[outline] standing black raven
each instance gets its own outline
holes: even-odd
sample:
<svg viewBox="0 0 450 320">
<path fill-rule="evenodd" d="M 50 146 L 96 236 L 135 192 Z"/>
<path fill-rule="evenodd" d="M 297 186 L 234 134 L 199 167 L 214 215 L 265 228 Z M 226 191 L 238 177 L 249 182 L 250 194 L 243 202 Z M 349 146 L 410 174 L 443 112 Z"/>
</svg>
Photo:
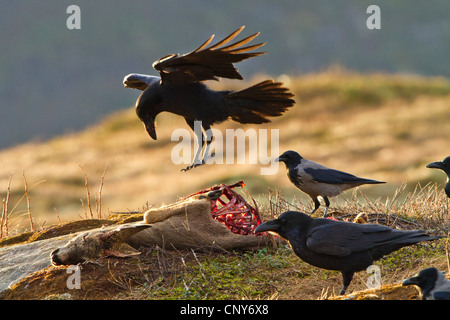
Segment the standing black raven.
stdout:
<svg viewBox="0 0 450 320">
<path fill-rule="evenodd" d="M 444 274 L 440 272 L 434 267 L 430 267 L 422 270 L 415 276 L 410 278 L 406 280 L 402 283 L 403 286 L 412 285 L 416 285 L 420 287 L 422 294 L 422 300 L 450 300 L 450 280 L 447 280 Z"/>
<path fill-rule="evenodd" d="M 441 238 L 436 236 L 430 236 L 421 231 L 414 230 L 408 231 L 395 230 L 383 225 L 375 224 L 360 224 L 348 222 L 344 222 L 321 218 L 313 218 L 301 212 L 287 211 L 282 214 L 276 219 L 267 222 L 260 225 L 255 229 L 255 233 L 269 231 L 275 232 L 288 241 L 296 255 L 309 264 L 324 269 L 340 271 L 343 277 L 343 285 L 340 295 L 344 294 L 352 279 L 355 272 L 364 270 L 377 260 L 388 254 L 405 246 L 411 245 L 421 241 L 435 240 Z"/>
<path fill-rule="evenodd" d="M 304 158 L 294 151 L 286 151 L 275 160 L 284 162 L 287 168 L 290 181 L 298 188 L 310 196 L 314 202 L 315 208 L 310 214 L 314 213 L 318 209 L 320 205 L 318 197 L 322 197 L 327 205 L 323 216 L 326 217 L 330 203 L 328 197 L 334 197 L 346 190 L 352 188 L 365 184 L 379 184 L 384 182 L 357 177 L 351 174 L 329 168 L 317 163 Z"/>
<path fill-rule="evenodd" d="M 264 43 L 241 47 L 259 35 L 259 32 L 234 43 L 225 46 L 243 30 L 243 26 L 224 39 L 213 45 L 207 47 L 212 40 L 214 35 L 192 52 L 183 55 L 175 54 L 168 55 L 154 62 L 153 67 L 160 72 L 160 77 L 138 74 L 128 74 L 123 81 L 125 87 L 134 88 L 144 91 L 136 101 L 136 112 L 139 118 L 143 122 L 150 137 L 156 140 L 155 119 L 158 114 L 164 111 L 170 112 L 184 117 L 190 128 L 196 133 L 199 147 L 194 158 L 194 163 L 183 170 L 188 170 L 204 163 L 208 153 L 209 145 L 212 140 L 211 125 L 223 122 L 230 118 L 235 121 L 244 124 L 258 124 L 270 122 L 267 118 L 281 115 L 294 104 L 293 95 L 282 83 L 271 80 L 267 80 L 240 91 L 213 91 L 201 82 L 208 80 L 217 80 L 221 77 L 232 79 L 243 79 L 233 64 L 249 58 L 264 54 L 265 52 L 248 53 L 248 51 L 261 47 Z M 206 136 L 206 146 L 202 161 L 200 155 L 203 148 L 205 140 L 203 133 L 197 134 L 194 129 L 194 121 L 200 121 Z"/>
<path fill-rule="evenodd" d="M 443 170 L 446 174 L 447 176 L 447 180 L 445 185 L 444 190 L 447 196 L 450 198 L 450 156 L 448 157 L 447 157 L 442 161 L 433 162 L 427 165 L 426 167 L 429 168 L 434 168 Z"/>
</svg>

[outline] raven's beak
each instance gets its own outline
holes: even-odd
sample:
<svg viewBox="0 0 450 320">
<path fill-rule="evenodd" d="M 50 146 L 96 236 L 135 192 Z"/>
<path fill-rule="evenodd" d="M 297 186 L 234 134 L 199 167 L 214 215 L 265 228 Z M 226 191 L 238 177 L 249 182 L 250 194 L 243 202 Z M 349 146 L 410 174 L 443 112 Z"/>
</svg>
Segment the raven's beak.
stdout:
<svg viewBox="0 0 450 320">
<path fill-rule="evenodd" d="M 127 88 L 137 88 L 139 83 L 138 81 L 126 80 L 124 80 L 123 83 L 124 87 Z"/>
<path fill-rule="evenodd" d="M 275 159 L 275 162 L 284 162 L 285 158 L 284 159 L 283 155 L 280 156 Z"/>
<path fill-rule="evenodd" d="M 129 83 L 129 79 L 128 79 L 130 75 L 128 75 L 124 77 L 123 80 L 123 84 L 125 88 L 127 88 Z"/>
<path fill-rule="evenodd" d="M 152 118 L 150 117 L 146 119 L 144 123 L 145 124 L 145 128 L 147 132 L 150 136 L 152 139 L 157 140 L 157 136 L 155 126 L 155 120 Z"/>
<path fill-rule="evenodd" d="M 274 219 L 274 220 L 269 221 L 258 226 L 254 231 L 256 233 L 262 232 L 271 231 L 277 232 L 281 226 L 278 219 Z"/>
<path fill-rule="evenodd" d="M 123 84 L 125 88 L 128 88 L 130 84 L 131 81 L 128 80 L 126 76 L 123 81 Z"/>
<path fill-rule="evenodd" d="M 410 278 L 406 280 L 402 283 L 402 286 L 413 285 L 419 285 L 420 281 L 419 277 L 413 277 L 411 278 Z"/>
<path fill-rule="evenodd" d="M 130 75 L 125 76 L 123 80 L 123 84 L 125 88 L 136 88 L 136 85 L 143 81 L 133 80 L 133 74 L 128 74 Z"/>
<path fill-rule="evenodd" d="M 429 168 L 442 169 L 444 165 L 443 162 L 439 161 L 435 162 L 433 162 L 428 164 L 426 167 L 427 168 Z"/>
</svg>

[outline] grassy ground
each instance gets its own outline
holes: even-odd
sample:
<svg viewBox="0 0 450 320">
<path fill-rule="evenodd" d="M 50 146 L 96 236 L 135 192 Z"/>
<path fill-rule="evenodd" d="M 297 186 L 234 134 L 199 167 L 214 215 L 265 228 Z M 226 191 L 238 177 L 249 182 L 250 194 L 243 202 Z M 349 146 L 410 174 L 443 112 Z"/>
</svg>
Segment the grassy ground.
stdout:
<svg viewBox="0 0 450 320">
<path fill-rule="evenodd" d="M 286 245 L 276 249 L 265 249 L 255 252 L 241 253 L 243 252 L 210 253 L 191 251 L 167 251 L 160 248 L 143 251 L 142 257 L 125 260 L 114 258 L 104 259 L 81 264 L 81 290 L 71 290 L 67 288 L 68 275 L 65 268 L 51 267 L 31 275 L 14 286 L 12 290 L 0 297 L 4 299 L 71 299 L 170 300 L 187 299 L 192 300 L 203 299 L 255 299 L 304 300 L 331 299 L 336 297 L 342 285 L 342 280 L 339 272 L 320 269 L 309 265 L 297 258 Z M 425 267 L 434 266 L 441 270 L 448 270 L 445 255 L 446 241 L 440 240 L 433 243 L 402 249 L 375 264 L 381 268 L 381 286 L 393 288 L 401 281 L 415 274 Z M 352 295 L 359 291 L 367 289 L 367 283 L 371 274 L 362 271 L 356 274 L 347 292 Z M 407 300 L 420 298 L 416 288 L 409 288 L 397 295 L 395 299 Z"/>
<path fill-rule="evenodd" d="M 0 198 L 8 201 L 10 232 L 17 228 L 19 232 L 29 228 L 28 208 L 37 226 L 90 216 L 85 185 L 85 173 L 88 179 L 92 212 L 97 213 L 96 202 L 100 197 L 101 184 L 101 210 L 104 216 L 113 211 L 135 210 L 147 205 L 157 206 L 174 201 L 179 197 L 218 183 L 244 180 L 251 195 L 262 202 L 269 189 L 282 191 L 284 196 L 290 200 L 295 196 L 305 197 L 289 183 L 282 165 L 274 175 L 260 175 L 260 169 L 265 165 L 213 164 L 183 173 L 179 171 L 187 165 L 171 163 L 171 151 L 178 144 L 170 140 L 173 130 L 187 127 L 180 117 L 162 113 L 157 119 L 159 141 L 151 141 L 131 107 L 107 117 L 104 121 L 82 132 L 69 134 L 44 142 L 33 142 L 0 152 Z M 279 77 L 295 92 L 296 105 L 284 116 L 273 119 L 272 123 L 257 127 L 263 129 L 279 129 L 279 153 L 292 148 L 305 157 L 360 176 L 386 181 L 385 186 L 363 186 L 366 197 L 388 199 L 404 183 L 407 191 L 413 191 L 419 182 L 423 187 L 428 183 L 445 183 L 443 172 L 424 168 L 427 163 L 447 157 L 450 110 L 450 83 L 447 79 L 378 74 L 357 74 L 335 68 L 319 74 L 304 75 L 295 78 Z M 221 88 L 242 87 L 247 83 L 229 81 L 211 84 Z M 229 121 L 216 127 L 223 131 L 227 128 L 238 128 L 239 124 Z M 30 199 L 29 208 L 25 194 L 24 175 L 27 181 Z M 266 77 L 261 76 L 250 80 L 248 85 Z M 348 192 L 337 200 L 352 198 Z M 241 127 L 245 130 L 253 127 L 249 125 Z"/>
<path fill-rule="evenodd" d="M 289 149 L 296 150 L 305 157 L 360 176 L 386 181 L 386 185 L 362 187 L 354 192 L 349 191 L 333 200 L 331 209 L 343 214 L 372 213 L 376 212 L 400 217 L 415 227 L 442 234 L 449 231 L 449 201 L 441 189 L 445 179 L 443 172 L 424 168 L 427 163 L 443 159 L 447 155 L 450 127 L 450 84 L 447 79 L 377 74 L 361 75 L 336 68 L 319 74 L 304 75 L 295 78 L 279 77 L 295 92 L 297 105 L 285 115 L 257 128 L 280 129 L 280 153 Z M 106 217 L 115 211 L 131 211 L 174 201 L 178 198 L 218 183 L 232 183 L 242 179 L 246 184 L 246 191 L 257 201 L 266 220 L 288 209 L 311 210 L 311 201 L 290 184 L 282 166 L 275 175 L 260 176 L 261 165 L 207 165 L 182 174 L 179 170 L 185 166 L 171 163 L 171 152 L 176 143 L 170 140 L 173 129 L 187 128 L 182 118 L 166 114 L 157 117 L 159 141 L 152 141 L 146 134 L 133 109 L 129 108 L 82 132 L 69 134 L 44 142 L 33 142 L 2 151 L 0 155 L 0 197 L 3 201 L 2 237 L 30 230 L 30 215 L 36 230 L 45 225 L 91 217 Z M 273 250 L 264 250 L 253 253 L 223 253 L 177 252 L 150 250 L 144 257 L 149 260 L 131 273 L 112 275 L 109 282 L 120 288 L 112 297 L 136 299 L 209 298 L 313 299 L 331 296 L 339 291 L 341 279 L 337 272 L 320 270 L 303 263 L 286 246 Z M 399 281 L 430 265 L 447 270 L 446 239 L 434 243 L 403 249 L 380 261 L 383 284 Z M 361 272 L 353 280 L 351 290 L 364 289 L 368 274 Z M 227 122 L 216 127 L 221 130 L 240 127 L 235 123 Z M 237 85 L 233 81 L 213 85 L 229 88 Z M 248 83 L 261 80 L 257 76 Z"/>
<path fill-rule="evenodd" d="M 123 259 L 109 258 L 81 264 L 81 290 L 71 290 L 67 288 L 67 273 L 64 267 L 51 267 L 36 273 L 21 281 L 0 299 L 145 299 L 160 300 L 183 299 L 298 299 L 302 300 L 321 299 L 335 299 L 342 285 L 340 272 L 320 269 L 301 261 L 292 251 L 288 244 L 284 243 L 275 248 L 264 248 L 255 252 L 243 251 L 167 250 L 157 247 L 141 249 L 142 255 L 138 258 Z M 357 200 L 341 204 L 331 213 L 336 219 L 352 221 L 362 212 L 373 222 L 385 224 L 399 229 L 422 229 L 431 234 L 442 235 L 443 239 L 403 248 L 374 263 L 380 270 L 382 287 L 368 292 L 360 290 L 368 290 L 371 274 L 363 271 L 356 273 L 348 291 L 349 296 L 365 299 L 421 299 L 416 288 L 405 288 L 397 285 L 403 280 L 432 265 L 442 271 L 450 271 L 448 234 L 450 227 L 448 200 L 434 185 L 405 195 L 406 200 L 400 203 L 393 201 L 383 203 L 366 199 L 356 207 Z M 277 192 L 267 194 L 268 204 L 262 207 L 264 221 L 288 209 L 304 209 L 310 205 L 298 198 L 291 204 Z M 357 197 L 356 191 L 352 197 Z"/>
</svg>

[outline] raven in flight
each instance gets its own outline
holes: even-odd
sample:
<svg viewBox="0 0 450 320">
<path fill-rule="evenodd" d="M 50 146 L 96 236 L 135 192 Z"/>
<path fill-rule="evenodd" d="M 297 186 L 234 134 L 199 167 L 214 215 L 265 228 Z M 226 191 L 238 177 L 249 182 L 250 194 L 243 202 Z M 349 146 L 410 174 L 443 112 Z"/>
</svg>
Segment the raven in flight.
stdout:
<svg viewBox="0 0 450 320">
<path fill-rule="evenodd" d="M 294 211 L 288 211 L 281 214 L 277 219 L 271 220 L 260 225 L 255 229 L 255 233 L 271 231 L 275 232 L 288 241 L 296 255 L 305 262 L 317 267 L 329 270 L 337 270 L 341 272 L 343 279 L 343 285 L 340 295 L 344 294 L 352 279 L 355 272 L 364 270 L 377 260 L 403 247 L 415 244 L 422 241 L 440 240 L 441 236 L 429 236 L 425 232 L 417 230 L 396 230 L 380 224 L 360 224 L 348 222 L 344 222 L 321 218 L 313 218 L 303 213 Z"/>
<path fill-rule="evenodd" d="M 150 137 L 156 140 L 155 119 L 158 114 L 165 111 L 182 116 L 196 135 L 199 142 L 193 164 L 184 169 L 184 171 L 203 164 L 208 156 L 209 146 L 212 140 L 211 125 L 223 122 L 230 119 L 243 124 L 258 124 L 270 122 L 269 117 L 281 116 L 286 110 L 294 105 L 293 94 L 279 82 L 271 80 L 266 80 L 240 91 L 217 91 L 209 89 L 203 82 L 207 80 L 219 80 L 220 77 L 232 79 L 243 79 L 233 64 L 262 54 L 266 52 L 247 52 L 265 45 L 265 43 L 243 46 L 258 36 L 259 32 L 233 43 L 227 44 L 232 40 L 245 28 L 242 26 L 224 39 L 208 47 L 214 36 L 212 36 L 198 48 L 187 54 L 170 54 L 154 62 L 153 66 L 159 73 L 161 77 L 139 74 L 130 74 L 124 77 L 123 83 L 125 87 L 138 89 L 143 91 L 136 102 L 136 112 L 139 118 L 143 122 Z M 201 125 L 206 135 L 206 140 L 203 132 L 199 133 L 194 131 L 194 121 L 201 121 Z M 203 159 L 199 157 L 206 141 L 206 144 Z"/>
</svg>

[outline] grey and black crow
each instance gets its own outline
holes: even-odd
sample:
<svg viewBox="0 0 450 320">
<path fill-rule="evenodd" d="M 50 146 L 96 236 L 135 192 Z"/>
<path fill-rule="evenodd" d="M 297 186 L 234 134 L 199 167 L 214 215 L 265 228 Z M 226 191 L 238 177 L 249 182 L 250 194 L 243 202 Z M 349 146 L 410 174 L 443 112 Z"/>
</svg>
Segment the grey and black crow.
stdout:
<svg viewBox="0 0 450 320">
<path fill-rule="evenodd" d="M 412 285 L 416 285 L 420 287 L 422 294 L 422 300 L 450 300 L 450 281 L 446 279 L 445 275 L 437 270 L 436 268 L 432 267 L 420 271 L 417 275 L 406 280 L 402 284 L 403 286 Z"/>
<path fill-rule="evenodd" d="M 271 231 L 275 232 L 288 241 L 296 255 L 306 262 L 317 267 L 330 270 L 337 270 L 341 272 L 343 279 L 343 285 L 340 295 L 344 294 L 353 277 L 354 273 L 365 269 L 384 256 L 405 246 L 409 246 L 418 242 L 439 239 L 440 237 L 428 235 L 422 231 L 415 230 L 407 231 L 395 230 L 383 225 L 375 224 L 360 224 L 320 218 L 313 218 L 301 212 L 289 211 L 283 213 L 276 219 L 264 223 L 255 228 L 255 233 Z"/>
<path fill-rule="evenodd" d="M 450 156 L 446 157 L 443 161 L 439 161 L 430 163 L 425 167 L 430 168 L 434 168 L 443 170 L 445 172 L 447 176 L 447 180 L 445 185 L 444 190 L 447 196 L 450 198 Z"/>
<path fill-rule="evenodd" d="M 315 208 L 310 214 L 314 213 L 318 209 L 320 205 L 318 197 L 323 197 L 326 207 L 324 217 L 326 217 L 330 202 L 328 198 L 336 196 L 348 189 L 356 187 L 365 184 L 379 184 L 384 182 L 357 177 L 351 174 L 332 169 L 304 158 L 294 151 L 286 151 L 275 160 L 277 161 L 284 162 L 286 166 L 289 179 L 299 189 L 310 196 L 314 202 Z"/>
<path fill-rule="evenodd" d="M 260 124 L 270 122 L 269 117 L 281 116 L 289 108 L 294 105 L 293 94 L 279 82 L 271 80 L 266 80 L 239 91 L 217 91 L 209 89 L 203 82 L 207 80 L 219 80 L 219 77 L 242 80 L 243 78 L 233 64 L 262 54 L 266 52 L 246 52 L 261 47 L 266 43 L 243 46 L 258 36 L 259 32 L 233 43 L 227 44 L 233 39 L 245 28 L 243 26 L 224 39 L 208 47 L 214 36 L 212 36 L 198 48 L 187 54 L 170 54 L 154 62 L 153 66 L 159 73 L 160 77 L 135 73 L 125 76 L 123 82 L 125 87 L 143 90 L 136 102 L 136 112 L 139 118 L 143 122 L 150 137 L 156 140 L 155 119 L 158 114 L 165 111 L 183 116 L 188 125 L 195 133 L 199 142 L 193 164 L 184 170 L 188 170 L 196 166 L 203 164 L 208 156 L 209 145 L 212 140 L 211 125 L 223 122 L 230 119 L 243 124 Z M 195 121 L 201 121 L 201 125 L 206 135 L 206 146 L 202 160 L 200 155 L 205 143 L 205 137 L 202 132 L 197 132 L 194 128 Z"/>
</svg>

